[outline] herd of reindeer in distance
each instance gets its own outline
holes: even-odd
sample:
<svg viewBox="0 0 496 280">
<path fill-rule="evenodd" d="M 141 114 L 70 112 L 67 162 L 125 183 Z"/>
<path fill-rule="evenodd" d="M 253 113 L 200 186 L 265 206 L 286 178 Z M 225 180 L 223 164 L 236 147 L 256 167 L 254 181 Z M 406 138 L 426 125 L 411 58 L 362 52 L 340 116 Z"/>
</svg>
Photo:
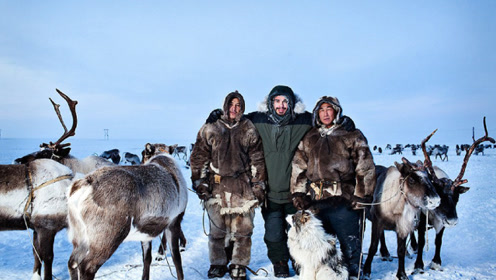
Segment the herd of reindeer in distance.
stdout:
<svg viewBox="0 0 496 280">
<path fill-rule="evenodd" d="M 39 150 L 15 160 L 13 164 L 0 166 L 0 210 L 0 230 L 33 230 L 33 245 L 34 259 L 33 278 L 41 279 L 41 269 L 44 264 L 44 279 L 52 279 L 53 246 L 55 235 L 64 228 L 68 228 L 69 236 L 74 248 L 68 263 L 71 279 L 94 279 L 96 272 L 124 240 L 131 229 L 131 220 L 121 224 L 109 222 L 112 226 L 104 231 L 114 239 L 104 241 L 108 248 L 103 248 L 99 256 L 85 257 L 92 243 L 91 236 L 81 237 L 75 217 L 84 218 L 80 211 L 90 212 L 91 208 L 74 210 L 78 207 L 87 207 L 71 196 L 88 186 L 94 192 L 98 192 L 98 180 L 105 181 L 106 177 L 119 182 L 118 172 L 131 172 L 131 178 L 124 182 L 144 181 L 143 191 L 155 191 L 146 183 L 151 178 L 140 178 L 152 168 L 167 180 L 159 185 L 165 189 L 165 196 L 147 203 L 157 203 L 169 205 L 154 218 L 163 222 L 141 225 L 149 236 L 141 241 L 143 253 L 143 270 L 142 279 L 149 279 L 151 256 L 151 240 L 162 234 L 157 260 L 164 259 L 168 243 L 178 279 L 184 279 L 180 252 L 187 242 L 180 225 L 187 204 L 186 183 L 175 158 L 184 161 L 188 169 L 189 157 L 194 145 L 186 146 L 146 143 L 141 160 L 138 155 L 126 152 L 122 154 L 117 148 L 81 159 L 70 155 L 70 143 L 61 142 L 74 135 L 77 124 L 76 106 L 78 102 L 56 89 L 69 106 L 73 120 L 71 129 L 67 130 L 59 110 L 60 105 L 50 99 L 64 130 L 64 134 L 54 143 L 42 143 Z M 427 223 L 436 229 L 436 251 L 429 268 L 438 270 L 441 266 L 440 251 L 444 229 L 457 224 L 456 205 L 460 195 L 470 188 L 461 185 L 467 182 L 463 177 L 469 159 L 472 153 L 484 155 L 484 149 L 496 147 L 494 139 L 488 136 L 485 117 L 483 121 L 485 136 L 476 140 L 473 134 L 473 144 L 456 145 L 456 155 L 466 152 L 459 175 L 453 180 L 437 166 L 433 166 L 430 156 L 439 157 L 443 161 L 448 160 L 448 145 L 425 145 L 437 130 L 428 135 L 420 144 L 386 146 L 383 151 L 390 150 L 389 154 L 402 154 L 405 148 L 410 148 L 413 156 L 419 148 L 425 157 L 424 161 L 411 162 L 403 156 L 400 163 L 396 162 L 390 167 L 376 165 L 377 184 L 373 202 L 367 210 L 367 218 L 372 222 L 371 241 L 363 269 L 365 278 L 370 278 L 372 260 L 380 243 L 380 254 L 383 260 L 392 260 L 385 243 L 384 229 L 395 231 L 398 239 L 397 255 L 398 259 L 397 279 L 408 279 L 404 266 L 404 258 L 406 254 L 406 239 L 410 236 L 412 248 L 418 252 L 413 273 L 423 273 L 422 249 L 425 244 L 424 234 L 428 227 Z M 53 201 L 58 198 L 63 205 L 58 212 L 45 213 L 44 201 Z M 135 215 L 134 220 L 144 219 L 137 209 L 127 209 Z M 382 147 L 373 146 L 373 150 L 382 155 Z M 81 174 L 85 181 L 76 180 L 76 174 Z M 51 196 L 57 196 L 54 185 L 61 190 L 57 198 Z M 400 195 L 383 198 L 387 193 Z M 50 184 L 53 189 L 49 192 L 45 190 Z M 113 181 L 105 183 L 112 188 Z M 104 213 L 113 212 L 111 207 Z M 120 190 L 115 190 L 116 195 L 120 195 Z M 417 239 L 413 233 L 418 230 Z M 424 215 L 429 211 L 428 220 Z M 5 202 L 15 200 L 13 204 Z M 487 141 L 493 143 L 483 145 Z M 400 215 L 396 213 L 409 213 Z"/>
</svg>

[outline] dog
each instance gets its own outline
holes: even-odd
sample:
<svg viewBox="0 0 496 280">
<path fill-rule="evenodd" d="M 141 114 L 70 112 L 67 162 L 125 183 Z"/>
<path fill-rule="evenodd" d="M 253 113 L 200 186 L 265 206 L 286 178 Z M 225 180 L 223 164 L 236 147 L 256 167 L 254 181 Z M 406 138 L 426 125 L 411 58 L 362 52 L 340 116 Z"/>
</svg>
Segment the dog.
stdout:
<svg viewBox="0 0 496 280">
<path fill-rule="evenodd" d="M 289 215 L 286 219 L 291 226 L 288 232 L 288 246 L 291 255 L 300 268 L 300 279 L 303 280 L 348 280 L 348 272 L 340 250 L 336 248 L 337 238 L 325 232 L 321 222 L 311 211 L 300 210 L 293 215 Z"/>
</svg>

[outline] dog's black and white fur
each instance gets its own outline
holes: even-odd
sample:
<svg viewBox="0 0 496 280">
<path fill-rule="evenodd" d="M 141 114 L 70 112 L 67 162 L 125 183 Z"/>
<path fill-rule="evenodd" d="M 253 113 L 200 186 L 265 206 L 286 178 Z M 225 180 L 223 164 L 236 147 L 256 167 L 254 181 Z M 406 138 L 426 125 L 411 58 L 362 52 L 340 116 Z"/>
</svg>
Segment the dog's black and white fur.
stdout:
<svg viewBox="0 0 496 280">
<path fill-rule="evenodd" d="M 300 267 L 300 280 L 320 280 L 339 279 L 348 280 L 348 272 L 343 260 L 341 251 L 336 248 L 337 238 L 325 232 L 321 222 L 312 212 L 301 210 L 296 213 L 287 217 L 287 222 L 292 225 L 288 233 L 288 245 L 291 255 Z"/>
</svg>

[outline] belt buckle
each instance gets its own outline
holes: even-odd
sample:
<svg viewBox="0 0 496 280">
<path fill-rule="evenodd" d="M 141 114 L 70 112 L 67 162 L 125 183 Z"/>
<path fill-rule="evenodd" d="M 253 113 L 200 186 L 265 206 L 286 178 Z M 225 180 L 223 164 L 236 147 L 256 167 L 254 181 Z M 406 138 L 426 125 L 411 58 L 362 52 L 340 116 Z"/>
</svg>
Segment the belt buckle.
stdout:
<svg viewBox="0 0 496 280">
<path fill-rule="evenodd" d="M 216 174 L 214 176 L 214 181 L 216 184 L 220 184 L 221 178 L 221 176 Z"/>
</svg>

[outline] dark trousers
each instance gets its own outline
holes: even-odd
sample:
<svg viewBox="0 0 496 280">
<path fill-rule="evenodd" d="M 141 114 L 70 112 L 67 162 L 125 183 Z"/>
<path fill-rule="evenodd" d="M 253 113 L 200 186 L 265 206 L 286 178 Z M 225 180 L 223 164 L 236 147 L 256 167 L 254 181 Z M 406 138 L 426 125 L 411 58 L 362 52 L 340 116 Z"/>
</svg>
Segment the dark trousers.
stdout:
<svg viewBox="0 0 496 280">
<path fill-rule="evenodd" d="M 340 247 L 345 261 L 348 266 L 350 276 L 358 276 L 361 248 L 360 225 L 361 211 L 352 210 L 346 203 L 341 203 L 336 206 L 321 209 L 317 216 L 322 220 L 325 231 L 328 233 L 336 235 L 339 241 Z"/>
<path fill-rule="evenodd" d="M 287 263 L 290 258 L 289 250 L 287 244 L 287 232 L 289 228 L 289 225 L 286 221 L 286 217 L 290 214 L 296 213 L 296 209 L 292 203 L 279 204 L 268 201 L 267 207 L 263 207 L 261 211 L 265 222 L 264 227 L 265 227 L 264 242 L 266 243 L 269 260 L 273 263 L 277 263 L 281 261 Z"/>
</svg>

